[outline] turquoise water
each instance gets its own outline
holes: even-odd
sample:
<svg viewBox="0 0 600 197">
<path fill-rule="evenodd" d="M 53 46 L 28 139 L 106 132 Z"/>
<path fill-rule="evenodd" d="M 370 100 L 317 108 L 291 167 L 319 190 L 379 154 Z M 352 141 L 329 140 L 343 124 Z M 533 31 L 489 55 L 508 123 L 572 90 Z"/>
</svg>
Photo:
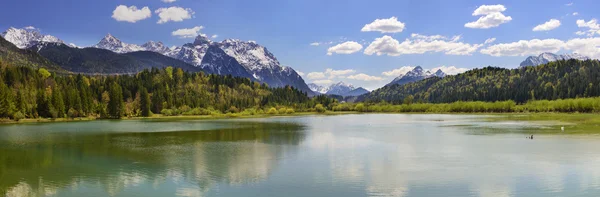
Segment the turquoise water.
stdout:
<svg viewBox="0 0 600 197">
<path fill-rule="evenodd" d="M 532 141 L 524 138 L 530 130 L 549 126 L 535 123 L 507 121 L 485 122 L 482 116 L 460 115 L 431 115 L 368 114 L 358 115 L 285 117 L 210 121 L 204 120 L 183 120 L 153 121 L 135 120 L 6 125 L 0 126 L 0 193 L 9 196 L 435 196 L 600 196 L 600 137 L 585 135 L 536 135 Z"/>
</svg>

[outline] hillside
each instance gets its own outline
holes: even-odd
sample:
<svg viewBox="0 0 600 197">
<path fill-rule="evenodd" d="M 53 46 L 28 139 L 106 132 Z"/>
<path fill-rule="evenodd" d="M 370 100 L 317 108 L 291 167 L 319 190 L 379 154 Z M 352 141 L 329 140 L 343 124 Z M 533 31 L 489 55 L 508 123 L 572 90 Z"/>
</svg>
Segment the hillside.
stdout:
<svg viewBox="0 0 600 197">
<path fill-rule="evenodd" d="M 488 67 L 471 70 L 461 74 L 448 76 L 442 78 L 434 77 L 403 85 L 392 85 L 381 88 L 360 97 L 358 101 L 377 102 L 384 101 L 392 103 L 401 103 L 411 95 L 414 102 L 445 103 L 459 101 L 495 101 L 512 100 L 518 103 L 522 103 L 529 100 L 540 99 L 552 100 L 570 98 L 600 96 L 600 62 L 596 60 L 588 60 L 584 61 L 571 59 L 572 60 L 561 60 L 534 67 L 526 67 L 515 69 Z"/>
<path fill-rule="evenodd" d="M 2 37 L 0 37 L 0 59 L 1 61 L 12 65 L 16 65 L 34 68 L 38 68 L 43 67 L 48 68 L 48 70 L 57 71 L 63 71 L 57 65 L 33 51 L 20 49 L 13 44 L 9 42 Z"/>
<path fill-rule="evenodd" d="M 59 65 L 66 70 L 78 73 L 92 73 L 115 74 L 121 74 L 136 73 L 146 69 L 157 67 L 160 68 L 171 66 L 189 71 L 200 71 L 200 69 L 194 67 L 184 62 L 153 52 L 135 52 L 123 54 L 119 54 L 108 50 L 95 48 L 74 48 L 61 43 L 41 43 L 29 49 L 36 50 L 42 56 Z"/>
</svg>

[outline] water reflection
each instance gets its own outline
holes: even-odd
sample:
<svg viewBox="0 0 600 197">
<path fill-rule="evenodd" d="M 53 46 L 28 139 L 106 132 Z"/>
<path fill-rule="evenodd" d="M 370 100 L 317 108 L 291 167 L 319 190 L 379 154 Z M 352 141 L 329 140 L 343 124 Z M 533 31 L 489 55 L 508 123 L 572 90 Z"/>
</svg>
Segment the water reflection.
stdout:
<svg viewBox="0 0 600 197">
<path fill-rule="evenodd" d="M 125 132 L 118 130 L 119 124 L 130 129 L 140 122 L 132 121 L 122 122 L 105 122 L 94 128 L 86 127 L 89 131 L 78 129 L 71 129 L 61 133 L 59 129 L 63 124 L 34 125 L 27 125 L 21 128 L 12 126 L 0 127 L 0 193 L 10 196 L 46 196 L 50 195 L 71 196 L 91 195 L 104 196 L 129 196 L 133 195 L 152 196 L 200 196 L 219 183 L 236 184 L 248 184 L 258 182 L 266 178 L 286 152 L 293 151 L 305 137 L 301 131 L 302 125 L 287 123 L 210 122 L 194 123 L 181 127 L 189 123 L 180 123 L 179 127 L 184 131 L 165 131 L 160 128 L 143 126 L 144 132 Z M 192 129 L 200 126 L 220 129 L 197 131 Z M 46 129 L 46 131 L 27 130 L 33 128 Z"/>
</svg>

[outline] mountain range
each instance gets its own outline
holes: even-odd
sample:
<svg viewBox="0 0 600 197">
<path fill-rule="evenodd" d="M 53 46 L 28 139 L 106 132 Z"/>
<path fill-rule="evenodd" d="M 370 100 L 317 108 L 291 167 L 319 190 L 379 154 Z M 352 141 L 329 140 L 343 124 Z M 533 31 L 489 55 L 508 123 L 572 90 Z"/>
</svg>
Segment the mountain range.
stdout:
<svg viewBox="0 0 600 197">
<path fill-rule="evenodd" d="M 209 74 L 215 74 L 245 77 L 267 84 L 273 87 L 293 86 L 310 95 L 315 95 L 296 71 L 289 67 L 281 66 L 275 56 L 264 47 L 253 41 L 243 41 L 235 39 L 227 39 L 221 42 L 213 42 L 203 35 L 197 36 L 193 43 L 187 43 L 179 47 L 167 47 L 161 42 L 150 41 L 141 45 L 125 43 L 109 33 L 96 44 L 90 47 L 80 48 L 73 45 L 67 45 L 61 40 L 54 36 L 41 34 L 37 29 L 29 28 L 18 29 L 12 27 L 1 34 L 6 40 L 14 44 L 21 49 L 30 49 L 38 52 L 43 56 L 67 70 L 75 72 L 112 74 L 113 73 L 130 73 L 139 71 L 146 68 L 172 66 L 182 68 L 189 71 L 203 71 Z"/>
<path fill-rule="evenodd" d="M 527 59 L 522 62 L 521 62 L 519 67 L 534 66 L 540 65 L 542 64 L 546 64 L 550 62 L 561 60 L 577 59 L 578 60 L 589 60 L 590 58 L 586 56 L 579 54 L 576 53 L 572 54 L 567 54 L 559 55 L 547 52 L 541 54 L 537 56 L 530 56 L 526 58 Z"/>
<path fill-rule="evenodd" d="M 386 86 L 397 84 L 401 85 L 405 84 L 422 80 L 427 78 L 434 77 L 438 77 L 442 78 L 446 76 L 447 74 L 445 73 L 440 69 L 434 72 L 429 71 L 431 70 L 426 70 L 424 69 L 420 66 L 416 66 L 414 69 L 404 74 L 400 74 L 399 76 L 394 79 L 388 84 Z"/>
<path fill-rule="evenodd" d="M 364 94 L 369 93 L 369 91 L 361 87 L 357 88 L 352 85 L 353 84 L 348 84 L 343 82 L 339 82 L 326 87 L 312 83 L 308 85 L 313 92 L 320 94 L 334 95 L 345 96 L 343 97 L 350 96 L 358 96 Z"/>
</svg>

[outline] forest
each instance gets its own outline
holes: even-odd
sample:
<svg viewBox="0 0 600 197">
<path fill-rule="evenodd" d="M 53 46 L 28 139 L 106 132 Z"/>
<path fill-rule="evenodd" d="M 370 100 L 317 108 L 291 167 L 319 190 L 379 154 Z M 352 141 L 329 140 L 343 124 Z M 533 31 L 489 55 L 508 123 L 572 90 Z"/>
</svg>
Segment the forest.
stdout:
<svg viewBox="0 0 600 197">
<path fill-rule="evenodd" d="M 450 103 L 460 101 L 481 101 L 490 102 L 511 100 L 519 104 L 534 100 L 552 100 L 600 96 L 600 62 L 596 60 L 587 60 L 583 61 L 571 59 L 552 62 L 542 65 L 512 69 L 489 67 L 471 70 L 461 74 L 447 76 L 443 78 L 434 77 L 408 84 L 386 86 L 358 99 L 370 103 L 376 103 L 384 101 L 393 104 L 401 104 L 408 100 L 417 103 Z"/>
<path fill-rule="evenodd" d="M 124 117 L 147 117 L 153 114 L 174 115 L 204 115 L 245 113 L 250 114 L 271 113 L 269 114 L 290 113 L 301 111 L 319 110 L 324 105 L 331 105 L 336 100 L 323 96 L 309 98 L 306 94 L 290 86 L 278 88 L 272 88 L 267 85 L 252 81 L 248 78 L 214 75 L 206 75 L 202 72 L 187 72 L 179 68 L 168 67 L 147 69 L 133 75 L 89 75 L 61 73 L 52 72 L 44 68 L 13 66 L 0 60 L 0 118 L 17 120 L 25 118 L 69 118 L 86 117 L 116 119 Z"/>
</svg>

